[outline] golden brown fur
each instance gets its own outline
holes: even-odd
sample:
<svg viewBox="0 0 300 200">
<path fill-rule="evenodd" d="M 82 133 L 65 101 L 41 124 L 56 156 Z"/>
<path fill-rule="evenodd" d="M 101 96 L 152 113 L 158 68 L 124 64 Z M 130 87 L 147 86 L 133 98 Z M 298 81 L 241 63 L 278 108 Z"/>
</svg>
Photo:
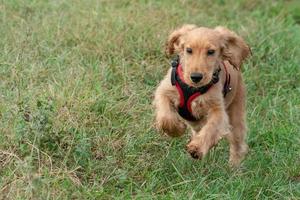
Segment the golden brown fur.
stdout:
<svg viewBox="0 0 300 200">
<path fill-rule="evenodd" d="M 197 88 L 210 82 L 214 71 L 221 65 L 220 81 L 216 84 L 206 93 L 196 98 L 192 103 L 192 107 L 193 115 L 199 120 L 195 122 L 186 121 L 179 116 L 176 110 L 179 104 L 179 95 L 175 87 L 171 85 L 170 78 L 171 69 L 156 89 L 154 103 L 156 110 L 156 127 L 171 136 L 180 136 L 184 133 L 187 126 L 191 128 L 192 132 L 191 140 L 187 145 L 187 150 L 193 157 L 200 158 L 207 154 L 210 148 L 217 144 L 222 137 L 226 137 L 230 145 L 230 164 L 238 166 L 249 148 L 245 142 L 246 131 L 245 112 L 245 89 L 240 69 L 243 61 L 250 54 L 250 50 L 244 40 L 233 32 L 223 27 L 217 27 L 213 29 L 206 28 L 193 25 L 185 25 L 170 34 L 166 47 L 166 53 L 169 55 L 178 54 L 183 68 L 183 78 L 186 83 Z M 224 99 L 222 91 L 225 80 L 224 66 L 220 63 L 224 63 L 231 76 L 231 81 L 230 85 L 232 89 Z M 197 84 L 191 81 L 190 75 L 195 72 L 203 74 L 203 79 Z M 213 55 L 208 55 L 208 50 L 215 50 Z M 192 49 L 192 53 L 187 53 L 187 48 Z"/>
</svg>

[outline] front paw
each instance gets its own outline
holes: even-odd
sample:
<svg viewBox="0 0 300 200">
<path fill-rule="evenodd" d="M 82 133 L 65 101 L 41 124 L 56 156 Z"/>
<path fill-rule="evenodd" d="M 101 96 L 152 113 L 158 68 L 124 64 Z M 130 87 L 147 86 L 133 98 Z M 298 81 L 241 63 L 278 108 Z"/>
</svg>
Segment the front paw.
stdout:
<svg viewBox="0 0 300 200">
<path fill-rule="evenodd" d="M 192 158 L 197 159 L 201 159 L 207 154 L 209 150 L 217 144 L 220 138 L 214 138 L 216 139 L 211 138 L 207 138 L 199 136 L 193 136 L 189 143 L 186 146 L 187 151 L 191 156 Z"/>
<path fill-rule="evenodd" d="M 197 159 L 202 159 L 203 155 L 204 156 L 202 151 L 200 147 L 200 145 L 199 147 L 196 143 L 192 143 L 190 142 L 191 143 L 187 144 L 186 148 L 188 153 L 190 154 L 192 158 Z"/>
<path fill-rule="evenodd" d="M 156 127 L 158 130 L 163 132 L 172 137 L 178 137 L 183 135 L 186 129 L 186 125 L 182 122 L 177 119 L 178 118 L 173 117 L 169 117 L 163 116 L 165 117 L 157 117 L 156 122 Z"/>
</svg>

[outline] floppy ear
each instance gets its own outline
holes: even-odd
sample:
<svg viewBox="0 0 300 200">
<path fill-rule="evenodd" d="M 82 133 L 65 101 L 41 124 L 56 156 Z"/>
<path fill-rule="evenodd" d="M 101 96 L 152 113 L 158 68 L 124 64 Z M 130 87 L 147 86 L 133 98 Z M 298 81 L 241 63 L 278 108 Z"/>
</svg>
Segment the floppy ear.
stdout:
<svg viewBox="0 0 300 200">
<path fill-rule="evenodd" d="M 177 52 L 179 51 L 181 47 L 180 46 L 180 38 L 188 32 L 198 27 L 196 25 L 188 24 L 187 25 L 183 25 L 182 27 L 177 29 L 171 33 L 166 44 L 166 50 L 165 50 L 167 55 L 169 56 L 173 55 L 177 50 Z"/>
<path fill-rule="evenodd" d="M 222 55 L 224 60 L 228 60 L 235 68 L 239 70 L 241 67 L 243 61 L 251 54 L 251 50 L 244 40 L 239 36 L 235 33 L 226 28 L 222 27 L 216 27 L 215 30 L 219 32 L 221 35 L 223 39 L 222 50 Z"/>
</svg>

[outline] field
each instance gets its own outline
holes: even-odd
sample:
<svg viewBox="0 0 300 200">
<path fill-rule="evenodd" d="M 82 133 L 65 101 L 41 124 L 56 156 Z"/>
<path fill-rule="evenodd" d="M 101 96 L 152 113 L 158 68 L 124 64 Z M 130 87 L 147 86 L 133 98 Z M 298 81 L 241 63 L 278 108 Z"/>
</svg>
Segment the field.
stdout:
<svg viewBox="0 0 300 200">
<path fill-rule="evenodd" d="M 199 1 L 185 0 L 172 1 L 124 0 L 0 0 L 0 199 L 300 199 L 300 25 L 300 6 L 297 1 L 221 0 L 213 1 L 203 0 Z M 202 26 L 213 27 L 219 25 L 226 26 L 243 36 L 252 49 L 253 56 L 242 66 L 248 93 L 247 110 L 249 154 L 239 169 L 231 169 L 228 165 L 228 144 L 224 140 L 201 161 L 192 160 L 184 148 L 189 138 L 188 134 L 177 140 L 158 134 L 153 126 L 153 91 L 170 66 L 164 52 L 164 44 L 170 31 L 185 23 L 192 23 Z"/>
</svg>

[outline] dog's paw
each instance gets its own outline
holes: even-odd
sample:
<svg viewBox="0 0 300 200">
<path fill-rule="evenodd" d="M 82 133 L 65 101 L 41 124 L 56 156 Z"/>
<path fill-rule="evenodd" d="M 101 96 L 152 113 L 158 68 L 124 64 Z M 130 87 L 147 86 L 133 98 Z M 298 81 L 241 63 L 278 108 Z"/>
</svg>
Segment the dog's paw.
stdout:
<svg viewBox="0 0 300 200">
<path fill-rule="evenodd" d="M 192 158 L 197 159 L 202 159 L 203 155 L 204 157 L 203 152 L 201 152 L 201 150 L 199 146 L 196 145 L 198 144 L 189 143 L 186 147 L 187 151 L 191 156 Z"/>
<path fill-rule="evenodd" d="M 240 166 L 241 162 L 245 157 L 247 154 L 249 150 L 249 148 L 247 144 L 243 144 L 237 149 L 232 148 L 230 151 L 230 155 L 229 164 L 231 167 L 236 168 Z"/>
<path fill-rule="evenodd" d="M 202 137 L 198 135 L 194 136 L 193 136 L 190 141 L 186 146 L 186 148 L 188 152 L 192 157 L 196 159 L 200 159 L 204 157 L 208 152 L 208 151 L 216 145 L 221 137 L 217 138 L 210 138 Z"/>
<path fill-rule="evenodd" d="M 161 131 L 169 136 L 174 137 L 178 137 L 183 135 L 186 129 L 186 125 L 182 122 L 175 118 L 169 117 L 161 117 L 156 119 L 156 128 L 160 131 Z"/>
</svg>

